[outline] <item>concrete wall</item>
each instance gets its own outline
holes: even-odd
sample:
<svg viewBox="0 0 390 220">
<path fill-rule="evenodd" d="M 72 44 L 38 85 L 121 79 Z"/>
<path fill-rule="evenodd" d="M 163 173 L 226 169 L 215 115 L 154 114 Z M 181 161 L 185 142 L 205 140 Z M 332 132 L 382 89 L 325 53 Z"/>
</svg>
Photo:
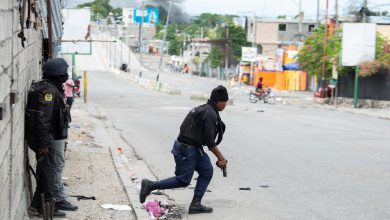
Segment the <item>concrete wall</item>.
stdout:
<svg viewBox="0 0 390 220">
<path fill-rule="evenodd" d="M 275 56 L 276 50 L 279 44 L 288 43 L 293 42 L 298 40 L 298 38 L 294 38 L 298 33 L 299 24 L 295 22 L 287 21 L 283 22 L 283 20 L 273 21 L 262 21 L 258 20 L 256 26 L 253 22 L 249 22 L 247 34 L 247 38 L 249 42 L 253 42 L 254 38 L 257 45 L 261 45 L 262 49 L 262 54 L 266 56 Z M 313 33 L 309 31 L 309 25 L 313 25 L 315 23 L 302 23 L 302 33 L 304 36 L 308 36 Z M 286 31 L 279 31 L 279 24 L 286 24 Z"/>
<path fill-rule="evenodd" d="M 377 25 L 377 31 L 382 34 L 385 38 L 390 41 L 390 25 Z"/>
<path fill-rule="evenodd" d="M 28 207 L 30 198 L 28 191 L 25 164 L 26 159 L 24 145 L 24 109 L 26 101 L 26 93 L 29 85 L 32 79 L 37 79 L 39 74 L 41 55 L 41 48 L 42 42 L 40 29 L 37 31 L 32 28 L 24 31 L 26 37 L 25 48 L 21 47 L 21 40 L 16 36 L 20 31 L 20 18 L 17 0 L 0 0 L 0 103 L 5 104 L 5 114 L 2 120 L 0 120 L 0 219 L 23 219 L 26 215 L 26 208 Z M 11 91 L 16 91 L 19 95 L 19 99 L 16 103 L 11 105 L 10 95 Z M 34 155 L 30 151 L 30 157 Z"/>
</svg>

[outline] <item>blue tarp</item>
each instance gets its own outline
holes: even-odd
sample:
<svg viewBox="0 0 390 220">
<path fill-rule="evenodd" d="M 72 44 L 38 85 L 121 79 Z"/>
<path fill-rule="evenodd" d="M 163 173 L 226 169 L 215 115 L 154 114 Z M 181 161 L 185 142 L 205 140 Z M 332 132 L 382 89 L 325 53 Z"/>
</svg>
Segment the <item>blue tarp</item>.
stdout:
<svg viewBox="0 0 390 220">
<path fill-rule="evenodd" d="M 289 64 L 282 65 L 283 70 L 301 70 L 300 66 L 298 65 L 300 64 L 294 63 L 287 63 Z"/>
</svg>

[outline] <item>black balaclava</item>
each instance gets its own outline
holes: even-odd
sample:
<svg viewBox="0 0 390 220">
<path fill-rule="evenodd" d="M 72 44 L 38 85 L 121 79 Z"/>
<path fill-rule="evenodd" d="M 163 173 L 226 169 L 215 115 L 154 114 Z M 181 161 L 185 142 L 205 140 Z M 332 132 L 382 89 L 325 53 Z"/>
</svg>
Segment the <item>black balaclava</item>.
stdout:
<svg viewBox="0 0 390 220">
<path fill-rule="evenodd" d="M 209 99 L 217 103 L 218 102 L 227 102 L 228 100 L 229 99 L 227 90 L 224 86 L 220 85 L 219 86 L 213 89 Z"/>
<path fill-rule="evenodd" d="M 53 83 L 56 87 L 61 93 L 61 94 L 64 93 L 63 83 L 65 83 L 69 76 L 67 72 L 67 70 L 69 66 L 64 59 L 60 58 L 55 58 L 50 60 L 49 60 L 44 64 L 43 69 L 43 79 L 46 79 Z"/>
</svg>

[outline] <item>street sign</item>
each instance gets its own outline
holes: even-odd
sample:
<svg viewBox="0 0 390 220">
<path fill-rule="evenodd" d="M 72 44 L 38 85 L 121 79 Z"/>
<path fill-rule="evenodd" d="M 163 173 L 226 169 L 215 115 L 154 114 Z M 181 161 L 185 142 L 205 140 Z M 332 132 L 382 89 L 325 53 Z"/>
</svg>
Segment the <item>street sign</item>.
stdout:
<svg viewBox="0 0 390 220">
<path fill-rule="evenodd" d="M 366 23 L 344 23 L 343 26 L 342 49 L 342 66 L 356 66 L 363 62 L 367 61 L 371 61 L 375 59 L 376 39 L 376 24 Z"/>
<path fill-rule="evenodd" d="M 128 25 L 133 22 L 133 20 L 134 8 L 122 8 L 122 20 L 124 24 L 124 25 Z"/>
<path fill-rule="evenodd" d="M 257 48 L 253 47 L 242 47 L 242 56 L 241 60 L 244 61 L 251 62 L 255 62 L 257 59 Z"/>
<path fill-rule="evenodd" d="M 151 25 L 158 24 L 159 22 L 159 9 L 157 8 L 146 8 L 146 10 L 136 9 L 134 10 L 133 15 L 133 21 L 138 24 L 142 22 L 142 15 L 144 15 L 144 23 L 153 24 Z"/>
</svg>

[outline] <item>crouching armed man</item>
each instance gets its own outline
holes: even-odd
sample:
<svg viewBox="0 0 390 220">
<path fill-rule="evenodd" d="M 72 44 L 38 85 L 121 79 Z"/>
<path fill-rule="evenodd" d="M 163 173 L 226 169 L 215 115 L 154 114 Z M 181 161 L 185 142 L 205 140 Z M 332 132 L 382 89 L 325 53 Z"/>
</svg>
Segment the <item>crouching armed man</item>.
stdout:
<svg viewBox="0 0 390 220">
<path fill-rule="evenodd" d="M 184 120 L 180 128 L 180 133 L 173 146 L 172 153 L 176 162 L 175 176 L 159 181 L 151 181 L 147 179 L 143 179 L 141 183 L 140 202 L 144 203 L 146 198 L 153 190 L 162 189 L 170 189 L 174 188 L 185 187 L 189 185 L 196 170 L 199 175 L 194 192 L 194 196 L 189 208 L 188 214 L 205 213 L 211 213 L 214 209 L 202 205 L 201 201 L 213 176 L 213 168 L 208 154 L 204 151 L 203 146 L 207 146 L 212 153 L 217 157 L 217 166 L 226 171 L 227 161 L 220 151 L 218 145 L 222 140 L 223 134 L 225 130 L 225 126 L 220 117 L 219 111 L 223 111 L 229 98 L 226 88 L 221 85 L 212 90 L 210 98 L 206 104 L 193 108 L 188 114 Z M 217 142 L 214 141 L 217 137 Z"/>
</svg>

